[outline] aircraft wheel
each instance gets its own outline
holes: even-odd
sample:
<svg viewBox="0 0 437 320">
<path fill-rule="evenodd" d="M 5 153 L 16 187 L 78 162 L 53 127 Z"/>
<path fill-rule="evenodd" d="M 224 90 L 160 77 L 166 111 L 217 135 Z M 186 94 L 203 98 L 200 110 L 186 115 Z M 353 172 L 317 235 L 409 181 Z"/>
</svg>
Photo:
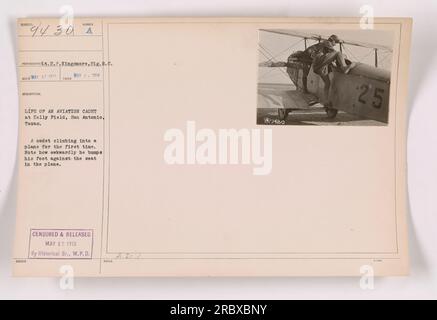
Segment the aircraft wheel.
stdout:
<svg viewBox="0 0 437 320">
<path fill-rule="evenodd" d="M 278 110 L 278 116 L 280 120 L 286 120 L 288 115 L 289 110 L 285 109 L 281 109 L 283 108 L 279 109 Z"/>
<path fill-rule="evenodd" d="M 287 119 L 289 114 L 292 110 L 290 109 L 285 109 L 285 116 L 284 120 L 286 120 Z"/>
<path fill-rule="evenodd" d="M 328 107 L 327 106 L 326 111 L 327 117 L 330 119 L 334 119 L 336 116 L 338 112 L 338 110 L 334 108 Z"/>
</svg>

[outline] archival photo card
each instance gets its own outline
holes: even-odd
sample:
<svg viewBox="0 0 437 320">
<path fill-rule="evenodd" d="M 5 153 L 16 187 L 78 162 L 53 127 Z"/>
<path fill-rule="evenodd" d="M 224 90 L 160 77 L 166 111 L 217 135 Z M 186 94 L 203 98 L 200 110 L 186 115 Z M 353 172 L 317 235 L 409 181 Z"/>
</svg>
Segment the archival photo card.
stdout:
<svg viewBox="0 0 437 320">
<path fill-rule="evenodd" d="M 124 276 L 359 276 L 368 271 L 377 276 L 403 276 L 409 273 L 407 225 L 406 146 L 407 91 L 411 22 L 409 18 L 377 18 L 371 31 L 362 29 L 359 18 L 281 18 L 262 17 L 182 18 L 122 17 L 78 18 L 61 30 L 57 18 L 25 18 L 17 20 L 17 68 L 20 109 L 18 150 L 17 217 L 12 270 L 16 276 L 58 276 L 66 265 L 77 276 L 119 277 Z"/>
</svg>

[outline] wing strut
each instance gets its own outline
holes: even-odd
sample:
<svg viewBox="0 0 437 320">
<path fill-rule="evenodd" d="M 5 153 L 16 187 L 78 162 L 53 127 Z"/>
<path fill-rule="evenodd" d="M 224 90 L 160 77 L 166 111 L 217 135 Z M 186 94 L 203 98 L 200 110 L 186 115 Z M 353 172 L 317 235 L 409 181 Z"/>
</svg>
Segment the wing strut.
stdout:
<svg viewBox="0 0 437 320">
<path fill-rule="evenodd" d="M 378 49 L 376 48 L 374 49 L 375 57 L 375 67 L 378 68 Z"/>
</svg>

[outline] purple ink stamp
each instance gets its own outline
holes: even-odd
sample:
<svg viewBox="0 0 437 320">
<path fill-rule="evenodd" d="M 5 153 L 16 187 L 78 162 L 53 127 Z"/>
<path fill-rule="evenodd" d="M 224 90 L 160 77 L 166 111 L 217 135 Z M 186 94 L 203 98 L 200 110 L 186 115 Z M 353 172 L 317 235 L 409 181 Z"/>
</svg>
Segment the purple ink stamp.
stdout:
<svg viewBox="0 0 437 320">
<path fill-rule="evenodd" d="M 28 259 L 92 259 L 93 243 L 93 229 L 30 229 L 29 250 Z"/>
</svg>

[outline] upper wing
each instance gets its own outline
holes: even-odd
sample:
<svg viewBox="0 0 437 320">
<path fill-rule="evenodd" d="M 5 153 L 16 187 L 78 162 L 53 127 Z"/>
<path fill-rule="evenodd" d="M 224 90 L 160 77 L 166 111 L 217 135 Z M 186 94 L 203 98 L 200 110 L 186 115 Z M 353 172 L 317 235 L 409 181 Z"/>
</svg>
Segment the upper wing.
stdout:
<svg viewBox="0 0 437 320">
<path fill-rule="evenodd" d="M 261 31 L 274 33 L 279 34 L 288 35 L 290 36 L 315 40 L 327 40 L 328 38 L 320 35 L 308 33 L 301 32 L 293 30 L 279 29 L 261 29 Z M 387 51 L 392 52 L 392 48 L 391 48 L 387 46 L 380 45 L 363 42 L 342 39 L 343 43 L 345 44 L 362 47 L 369 48 L 386 50 Z"/>
</svg>

